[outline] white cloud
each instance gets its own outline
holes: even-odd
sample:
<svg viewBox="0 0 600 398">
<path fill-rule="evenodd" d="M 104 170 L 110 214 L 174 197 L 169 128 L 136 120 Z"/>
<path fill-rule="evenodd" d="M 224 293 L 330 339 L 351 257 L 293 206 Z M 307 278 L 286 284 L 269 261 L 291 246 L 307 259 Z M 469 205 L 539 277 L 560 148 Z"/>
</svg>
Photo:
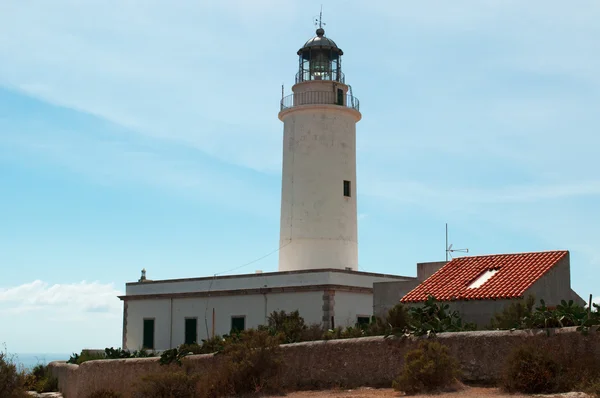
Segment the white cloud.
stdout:
<svg viewBox="0 0 600 398">
<path fill-rule="evenodd" d="M 0 322 L 0 343 L 5 343 L 11 352 L 30 353 L 46 353 L 50 352 L 63 353 L 79 352 L 82 348 L 95 348 L 116 347 L 121 345 L 122 303 L 117 296 L 124 294 L 111 283 L 89 282 L 83 281 L 78 283 L 52 284 L 39 280 L 16 286 L 0 288 L 0 318 L 10 322 Z"/>
<path fill-rule="evenodd" d="M 65 284 L 51 284 L 38 280 L 10 288 L 0 288 L 0 312 L 15 314 L 21 314 L 33 311 L 47 311 L 54 316 L 79 317 L 85 316 L 85 313 L 104 313 L 108 315 L 118 316 L 121 311 L 121 303 L 117 296 L 123 293 L 114 288 L 113 284 L 102 284 L 98 282 L 89 282 L 83 281 L 79 283 Z"/>
</svg>

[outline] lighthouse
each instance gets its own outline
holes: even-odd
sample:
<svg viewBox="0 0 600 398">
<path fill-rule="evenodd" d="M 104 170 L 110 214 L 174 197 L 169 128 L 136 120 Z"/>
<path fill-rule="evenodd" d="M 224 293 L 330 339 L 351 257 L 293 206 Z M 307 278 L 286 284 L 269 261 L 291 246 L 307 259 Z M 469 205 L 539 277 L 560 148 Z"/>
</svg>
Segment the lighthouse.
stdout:
<svg viewBox="0 0 600 398">
<path fill-rule="evenodd" d="M 307 270 L 328 268 L 358 271 L 356 151 L 356 124 L 361 118 L 358 99 L 354 97 L 342 71 L 342 50 L 326 34 L 320 23 L 315 35 L 298 51 L 299 63 L 292 94 L 282 98 L 278 117 L 284 123 L 280 236 L 279 271 Z"/>
</svg>

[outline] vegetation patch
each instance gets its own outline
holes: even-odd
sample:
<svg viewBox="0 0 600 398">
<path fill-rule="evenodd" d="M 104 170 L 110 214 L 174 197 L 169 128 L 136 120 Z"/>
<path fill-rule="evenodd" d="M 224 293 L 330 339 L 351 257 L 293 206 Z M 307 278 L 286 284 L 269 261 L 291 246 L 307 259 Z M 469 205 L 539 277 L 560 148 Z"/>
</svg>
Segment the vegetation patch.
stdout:
<svg viewBox="0 0 600 398">
<path fill-rule="evenodd" d="M 133 394 L 133 398 L 192 398 L 197 397 L 196 392 L 196 386 L 199 379 L 199 375 L 190 375 L 183 371 L 175 372 L 160 373 L 144 376 L 138 385 L 136 390 Z"/>
<path fill-rule="evenodd" d="M 123 398 L 123 395 L 119 393 L 115 392 L 111 390 L 101 389 L 103 390 L 98 390 L 88 395 L 88 398 Z"/>
<path fill-rule="evenodd" d="M 457 360 L 450 355 L 448 348 L 436 341 L 429 341 L 421 341 L 418 348 L 409 352 L 405 356 L 405 363 L 400 375 L 393 381 L 393 388 L 409 395 L 426 392 L 438 392 L 456 389 L 459 384 L 458 380 L 459 374 L 459 368 Z"/>
<path fill-rule="evenodd" d="M 0 398 L 24 398 L 28 396 L 25 391 L 25 373 L 19 369 L 14 360 L 14 357 L 10 356 L 5 350 L 0 352 Z"/>
<path fill-rule="evenodd" d="M 95 352 L 88 350 L 82 350 L 81 354 L 73 353 L 71 356 L 66 362 L 70 364 L 75 364 L 79 365 L 85 362 L 93 360 L 118 359 L 137 358 L 155 357 L 155 354 L 154 354 L 144 349 L 134 351 L 124 350 L 117 348 L 109 347 L 111 348 L 105 348 L 104 352 Z"/>
</svg>

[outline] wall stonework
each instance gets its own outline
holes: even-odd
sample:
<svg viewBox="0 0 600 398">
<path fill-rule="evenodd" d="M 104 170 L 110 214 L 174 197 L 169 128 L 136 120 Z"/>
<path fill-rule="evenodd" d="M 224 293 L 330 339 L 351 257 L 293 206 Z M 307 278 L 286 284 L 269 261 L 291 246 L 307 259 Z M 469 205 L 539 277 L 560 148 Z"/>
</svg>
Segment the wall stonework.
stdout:
<svg viewBox="0 0 600 398">
<path fill-rule="evenodd" d="M 404 355 L 417 344 L 418 339 L 386 339 L 382 337 L 366 337 L 366 338 L 298 343 L 282 346 L 284 359 L 281 380 L 286 389 L 323 388 L 342 385 L 349 388 L 358 386 L 389 387 L 402 368 Z M 549 337 L 544 330 L 532 331 L 490 331 L 451 333 L 438 334 L 437 339 L 449 347 L 450 352 L 459 360 L 465 382 L 492 383 L 499 379 L 506 360 L 513 349 L 526 342 L 547 346 L 549 352 L 567 352 L 575 358 L 600 357 L 600 332 L 585 336 L 571 328 L 549 330 Z M 59 388 L 66 398 L 84 398 L 98 389 L 110 389 L 129 396 L 144 375 L 179 369 L 176 365 L 160 366 L 158 358 L 90 361 L 79 366 L 53 361 L 49 366 L 53 375 L 59 378 Z M 204 373 L 223 357 L 210 355 L 193 355 L 184 359 L 185 366 L 194 372 Z"/>
</svg>

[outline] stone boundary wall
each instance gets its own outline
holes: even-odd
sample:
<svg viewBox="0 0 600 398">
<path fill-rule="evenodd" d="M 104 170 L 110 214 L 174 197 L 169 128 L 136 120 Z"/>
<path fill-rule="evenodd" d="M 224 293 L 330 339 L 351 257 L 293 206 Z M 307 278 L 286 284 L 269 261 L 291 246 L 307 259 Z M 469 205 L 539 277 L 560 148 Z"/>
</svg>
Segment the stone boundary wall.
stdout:
<svg viewBox="0 0 600 398">
<path fill-rule="evenodd" d="M 353 387 L 362 386 L 389 387 L 402 368 L 405 353 L 416 346 L 419 339 L 414 338 L 406 339 L 375 337 L 309 342 L 283 345 L 283 366 L 281 380 L 286 388 L 297 389 L 325 388 L 334 386 Z M 571 328 L 560 329 L 531 331 L 491 331 L 447 333 L 437 335 L 437 340 L 448 346 L 451 352 L 460 362 L 464 381 L 475 383 L 494 383 L 499 379 L 507 357 L 514 348 L 524 343 L 547 345 L 550 352 L 567 352 L 571 355 L 582 358 L 591 356 L 600 357 L 600 332 L 585 336 Z M 79 366 L 54 361 L 49 365 L 53 375 L 59 378 L 59 388 L 66 398 L 87 398 L 91 392 L 101 389 L 109 389 L 129 395 L 140 381 L 143 375 L 182 369 L 176 365 L 160 366 L 158 358 L 142 358 L 89 361 Z M 221 357 L 209 354 L 190 356 L 184 359 L 185 367 L 194 372 L 203 373 L 217 364 Z"/>
</svg>

